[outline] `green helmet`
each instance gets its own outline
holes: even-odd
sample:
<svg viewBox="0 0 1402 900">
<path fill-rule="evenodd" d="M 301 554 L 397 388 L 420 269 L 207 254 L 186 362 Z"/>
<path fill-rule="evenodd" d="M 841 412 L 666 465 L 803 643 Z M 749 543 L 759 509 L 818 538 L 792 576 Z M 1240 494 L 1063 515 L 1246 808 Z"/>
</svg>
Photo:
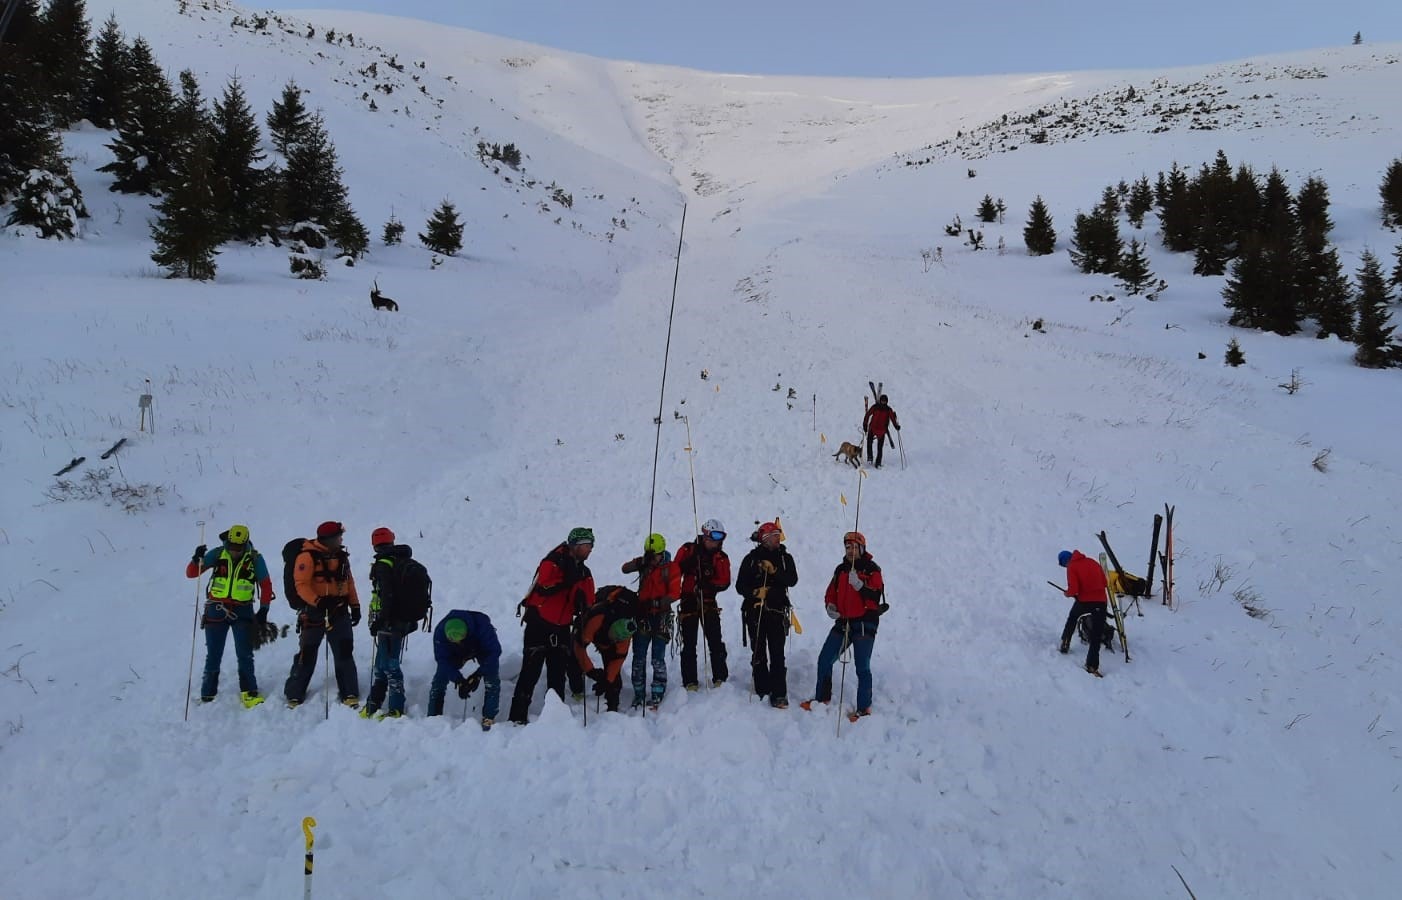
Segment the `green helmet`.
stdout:
<svg viewBox="0 0 1402 900">
<path fill-rule="evenodd" d="M 609 639 L 615 643 L 629 640 L 637 629 L 637 623 L 631 618 L 617 620 L 610 625 L 608 632 Z"/>
<path fill-rule="evenodd" d="M 653 533 L 646 538 L 644 545 L 644 552 L 651 554 L 659 554 L 666 550 L 666 545 L 665 539 L 661 534 Z"/>
<path fill-rule="evenodd" d="M 445 638 L 454 643 L 460 643 L 467 637 L 468 629 L 466 622 L 460 618 L 453 617 L 445 620 L 443 627 L 443 631 Z"/>
<path fill-rule="evenodd" d="M 595 541 L 593 530 L 586 527 L 576 527 L 570 530 L 567 539 L 567 544 L 572 546 L 582 544 L 594 545 Z"/>
</svg>

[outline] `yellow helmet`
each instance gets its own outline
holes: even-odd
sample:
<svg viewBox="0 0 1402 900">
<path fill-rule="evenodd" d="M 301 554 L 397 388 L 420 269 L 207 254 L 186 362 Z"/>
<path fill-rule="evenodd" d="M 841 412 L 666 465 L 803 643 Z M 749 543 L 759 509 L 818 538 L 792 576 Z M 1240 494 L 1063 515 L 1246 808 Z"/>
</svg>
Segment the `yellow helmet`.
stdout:
<svg viewBox="0 0 1402 900">
<path fill-rule="evenodd" d="M 247 544 L 249 540 L 249 529 L 244 525 L 238 524 L 230 527 L 227 533 L 227 542 L 230 544 L 236 544 L 240 545 Z"/>
</svg>

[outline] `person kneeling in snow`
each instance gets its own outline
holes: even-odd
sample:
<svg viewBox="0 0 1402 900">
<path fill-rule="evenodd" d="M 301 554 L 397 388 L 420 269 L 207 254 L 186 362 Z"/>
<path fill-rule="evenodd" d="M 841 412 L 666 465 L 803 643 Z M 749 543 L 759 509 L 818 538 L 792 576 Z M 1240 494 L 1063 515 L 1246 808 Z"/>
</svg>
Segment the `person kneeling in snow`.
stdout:
<svg viewBox="0 0 1402 900">
<path fill-rule="evenodd" d="M 593 692 L 605 698 L 608 711 L 618 712 L 621 690 L 621 670 L 628 653 L 631 640 L 638 627 L 633 612 L 638 595 L 623 586 L 607 585 L 597 590 L 594 604 L 582 615 L 580 628 L 575 641 L 575 654 L 586 676 L 595 682 Z M 591 644 L 599 651 L 601 662 L 599 667 L 594 666 L 587 650 Z"/>
<path fill-rule="evenodd" d="M 434 630 L 434 655 L 437 666 L 430 688 L 427 716 L 442 716 L 447 685 L 454 684 L 460 697 L 465 700 L 481 682 L 485 683 L 481 725 L 484 731 L 491 728 L 498 713 L 500 693 L 499 667 L 501 648 L 495 629 L 486 613 L 467 610 L 452 610 Z M 465 678 L 460 670 L 468 661 L 476 659 L 479 667 Z"/>
<path fill-rule="evenodd" d="M 832 667 L 848 646 L 852 647 L 858 683 L 856 707 L 852 719 L 870 714 L 873 695 L 873 682 L 870 663 L 880 616 L 886 609 L 883 601 L 884 585 L 881 570 L 866 550 L 866 538 L 858 531 L 844 534 L 844 558 L 836 568 L 825 594 L 826 611 L 834 624 L 819 654 L 817 684 L 814 699 L 801 703 L 802 709 L 811 710 L 812 702 L 830 703 L 832 695 Z"/>
</svg>

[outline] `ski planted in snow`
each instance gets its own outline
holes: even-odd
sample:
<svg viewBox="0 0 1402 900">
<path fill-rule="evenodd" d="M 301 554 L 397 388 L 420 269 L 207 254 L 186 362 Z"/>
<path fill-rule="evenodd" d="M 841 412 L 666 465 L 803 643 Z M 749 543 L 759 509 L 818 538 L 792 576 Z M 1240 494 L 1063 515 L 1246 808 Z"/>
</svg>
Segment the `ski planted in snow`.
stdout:
<svg viewBox="0 0 1402 900">
<path fill-rule="evenodd" d="M 1107 586 L 1106 588 L 1108 600 L 1118 632 L 1126 664 L 1131 661 L 1128 646 L 1123 616 L 1119 606 L 1116 593 L 1109 585 L 1110 566 L 1108 562 L 1106 553 L 1100 553 L 1099 558 L 1102 569 L 1106 575 Z M 1104 533 L 1102 532 L 1101 536 L 1104 541 Z"/>
<path fill-rule="evenodd" d="M 1157 559 L 1159 541 L 1163 519 L 1162 515 L 1154 514 L 1151 548 L 1146 574 L 1146 581 L 1144 595 L 1147 599 L 1152 597 L 1152 585 Z M 1143 615 L 1140 609 L 1139 615 Z"/>
<path fill-rule="evenodd" d="M 1165 504 L 1165 547 L 1164 552 L 1159 554 L 1163 575 L 1163 585 L 1161 591 L 1162 605 L 1173 606 L 1173 515 L 1176 507 Z"/>
</svg>

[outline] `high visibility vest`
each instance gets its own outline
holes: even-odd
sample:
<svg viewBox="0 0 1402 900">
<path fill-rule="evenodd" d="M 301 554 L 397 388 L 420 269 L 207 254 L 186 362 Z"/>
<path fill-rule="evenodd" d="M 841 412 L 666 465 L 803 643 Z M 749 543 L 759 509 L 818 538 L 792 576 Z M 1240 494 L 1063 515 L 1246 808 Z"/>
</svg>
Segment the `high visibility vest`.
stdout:
<svg viewBox="0 0 1402 900">
<path fill-rule="evenodd" d="M 209 584 L 208 597 L 213 600 L 230 600 L 240 603 L 250 602 L 254 597 L 256 585 L 254 580 L 255 564 L 255 552 L 251 548 L 244 551 L 240 559 L 235 561 L 226 549 L 221 550 L 220 556 L 213 569 L 213 576 Z"/>
</svg>

